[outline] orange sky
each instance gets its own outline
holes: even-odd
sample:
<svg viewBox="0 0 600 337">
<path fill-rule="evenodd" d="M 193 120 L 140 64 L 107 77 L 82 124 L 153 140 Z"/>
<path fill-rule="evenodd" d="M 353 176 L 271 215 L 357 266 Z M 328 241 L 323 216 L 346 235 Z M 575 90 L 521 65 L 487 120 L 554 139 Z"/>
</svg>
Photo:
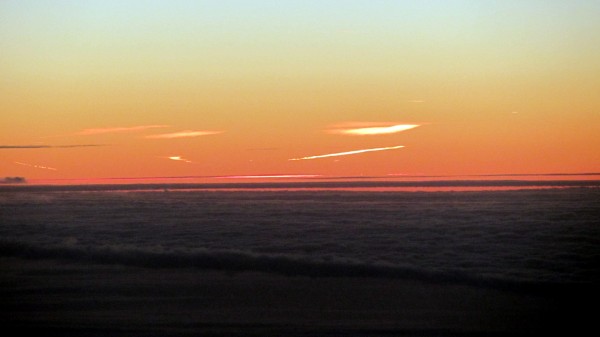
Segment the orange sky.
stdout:
<svg viewBox="0 0 600 337">
<path fill-rule="evenodd" d="M 230 1 L 0 1 L 0 177 L 20 176 L 31 180 L 174 176 L 313 175 L 330 177 L 408 175 L 457 175 L 600 172 L 600 2 L 589 1 Z"/>
</svg>

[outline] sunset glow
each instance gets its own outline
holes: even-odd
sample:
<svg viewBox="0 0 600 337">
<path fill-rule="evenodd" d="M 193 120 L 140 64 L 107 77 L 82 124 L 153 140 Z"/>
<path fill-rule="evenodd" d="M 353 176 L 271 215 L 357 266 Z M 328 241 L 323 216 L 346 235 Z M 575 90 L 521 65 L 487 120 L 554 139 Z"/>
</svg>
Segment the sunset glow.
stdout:
<svg viewBox="0 0 600 337">
<path fill-rule="evenodd" d="M 564 1 L 475 1 L 449 0 L 433 4 L 427 1 L 182 1 L 15 1 L 0 2 L 0 177 L 20 177 L 29 182 L 57 179 L 61 181 L 117 177 L 244 176 L 268 177 L 272 172 L 300 179 L 306 172 L 328 178 L 367 176 L 398 180 L 406 176 L 467 176 L 509 174 L 575 174 L 600 171 L 600 20 L 600 2 L 584 0 Z"/>
<path fill-rule="evenodd" d="M 27 336 L 355 336 L 521 336 L 585 335 L 596 329 L 594 293 L 599 282 L 600 146 L 600 0 L 0 0 L 0 284 L 3 330 Z"/>
</svg>

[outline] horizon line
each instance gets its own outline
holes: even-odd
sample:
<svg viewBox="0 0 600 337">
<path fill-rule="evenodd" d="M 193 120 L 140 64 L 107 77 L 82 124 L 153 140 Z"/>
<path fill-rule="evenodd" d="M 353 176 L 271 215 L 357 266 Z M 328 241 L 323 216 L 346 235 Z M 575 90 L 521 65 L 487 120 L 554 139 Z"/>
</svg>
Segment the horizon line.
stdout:
<svg viewBox="0 0 600 337">
<path fill-rule="evenodd" d="M 100 183 L 90 184 L 0 184 L 0 191 L 8 192 L 13 191 L 75 191 L 150 191 L 163 190 L 164 192 L 182 190 L 232 190 L 291 189 L 354 190 L 366 189 L 371 190 L 383 190 L 387 188 L 416 189 L 420 191 L 426 191 L 430 189 L 442 191 L 485 190 L 489 189 L 493 190 L 561 188 L 600 188 L 600 179 L 593 180 L 429 180 L 407 181 L 377 181 L 373 180 L 351 181 L 299 181 L 223 182 L 185 183 L 167 183 L 163 182 L 126 184 L 104 184 Z"/>
<path fill-rule="evenodd" d="M 473 177 L 542 177 L 546 176 L 550 177 L 555 176 L 600 176 L 600 172 L 580 172 L 576 173 L 560 172 L 553 172 L 551 173 L 518 173 L 496 174 L 448 174 L 444 175 L 410 174 L 365 175 L 341 176 L 330 176 L 315 174 L 251 174 L 213 175 L 193 175 L 171 176 L 154 176 L 132 177 L 106 177 L 84 178 L 51 178 L 31 179 L 31 181 L 81 181 L 104 180 L 153 180 L 204 179 L 255 180 L 261 178 L 269 180 L 274 179 L 323 180 L 342 180 L 346 179 L 353 180 L 378 179 L 424 178 L 450 178 Z M 27 177 L 18 177 L 25 179 Z"/>
<path fill-rule="evenodd" d="M 397 175 L 375 176 L 332 176 L 310 175 L 242 175 L 220 176 L 177 176 L 82 178 L 26 179 L 22 177 L 0 177 L 0 189 L 39 187 L 63 186 L 67 187 L 106 186 L 137 186 L 143 189 L 152 188 L 159 186 L 170 186 L 174 188 L 236 188 L 305 187 L 309 188 L 316 187 L 334 188 L 341 187 L 444 187 L 479 186 L 485 187 L 496 186 L 578 186 L 591 185 L 600 187 L 600 172 L 581 172 L 576 173 L 475 174 L 467 175 Z M 550 177 L 574 177 L 564 179 Z M 596 177 L 594 178 L 579 178 L 575 177 Z M 531 179 L 536 176 L 541 179 Z M 503 177 L 506 179 L 493 179 L 498 178 Z"/>
</svg>

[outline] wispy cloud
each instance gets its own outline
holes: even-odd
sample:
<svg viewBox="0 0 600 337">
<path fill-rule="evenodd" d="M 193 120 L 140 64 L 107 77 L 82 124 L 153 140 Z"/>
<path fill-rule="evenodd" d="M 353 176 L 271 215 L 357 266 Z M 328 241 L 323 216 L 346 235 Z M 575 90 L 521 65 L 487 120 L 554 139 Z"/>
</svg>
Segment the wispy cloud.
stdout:
<svg viewBox="0 0 600 337">
<path fill-rule="evenodd" d="M 15 161 L 14 163 L 20 165 L 34 168 L 50 170 L 54 171 L 58 171 L 57 170 L 56 168 L 40 165 L 26 163 L 20 162 Z"/>
<path fill-rule="evenodd" d="M 282 148 L 274 147 L 265 148 L 267 147 L 263 148 L 249 148 L 245 150 L 250 151 L 272 151 L 279 150 Z"/>
<path fill-rule="evenodd" d="M 344 152 L 333 153 L 320 155 L 288 159 L 291 161 L 308 160 L 324 158 L 341 156 L 352 155 L 370 152 L 382 151 L 398 149 L 405 147 L 403 146 L 390 146 L 392 147 L 387 147 L 373 148 L 356 150 Z"/>
<path fill-rule="evenodd" d="M 177 161 L 181 161 L 187 163 L 191 163 L 193 162 L 185 158 L 183 158 L 180 156 L 170 156 L 166 158 L 172 160 Z"/>
<path fill-rule="evenodd" d="M 77 144 L 73 145 L 0 145 L 0 149 L 35 149 L 56 148 L 71 148 L 88 147 L 92 147 L 107 146 L 104 144 Z"/>
<path fill-rule="evenodd" d="M 170 127 L 168 125 L 139 125 L 141 126 L 121 127 L 95 128 L 84 129 L 76 133 L 76 135 L 94 135 L 112 133 L 122 133 L 137 132 L 149 129 L 162 128 Z"/>
<path fill-rule="evenodd" d="M 196 137 L 223 133 L 223 131 L 217 131 L 197 130 L 187 130 L 178 132 L 159 134 L 149 135 L 144 138 L 153 139 L 164 139 L 183 138 Z"/>
<path fill-rule="evenodd" d="M 419 124 L 407 124 L 385 123 L 346 123 L 342 124 L 336 125 L 325 131 L 334 134 L 350 135 L 355 136 L 375 135 L 392 134 L 412 129 L 421 125 Z"/>
<path fill-rule="evenodd" d="M 227 176 L 217 177 L 223 179 L 282 179 L 305 178 L 315 178 L 322 177 L 321 175 L 303 174 L 279 174 L 275 175 L 241 175 Z"/>
</svg>

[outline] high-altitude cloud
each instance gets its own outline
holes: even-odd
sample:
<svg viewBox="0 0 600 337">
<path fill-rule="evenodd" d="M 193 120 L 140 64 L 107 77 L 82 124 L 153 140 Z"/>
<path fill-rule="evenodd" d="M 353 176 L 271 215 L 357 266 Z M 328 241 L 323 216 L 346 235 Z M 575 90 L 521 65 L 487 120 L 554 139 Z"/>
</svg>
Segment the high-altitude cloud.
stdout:
<svg viewBox="0 0 600 337">
<path fill-rule="evenodd" d="M 57 171 L 57 169 L 55 168 L 41 165 L 25 163 L 21 162 L 13 162 L 16 164 L 29 167 L 41 169 L 51 170 L 53 171 Z"/>
<path fill-rule="evenodd" d="M 297 158 L 288 159 L 291 161 L 307 160 L 324 158 L 351 155 L 363 153 L 381 151 L 399 149 L 405 146 L 390 146 L 392 147 L 387 147 L 373 148 L 357 150 L 352 151 L 342 152 L 327 154 Z"/>
<path fill-rule="evenodd" d="M 97 128 L 90 128 L 82 130 L 76 133 L 78 135 L 92 135 L 112 133 L 116 133 L 137 132 L 142 131 L 147 129 L 162 128 L 169 127 L 169 125 L 139 125 L 141 126 L 123 127 L 119 127 Z"/>
<path fill-rule="evenodd" d="M 191 163 L 193 162 L 185 158 L 183 158 L 180 156 L 170 156 L 166 158 L 168 158 L 168 159 L 176 161 L 181 161 L 187 163 Z"/>
<path fill-rule="evenodd" d="M 384 123 L 346 123 L 344 124 L 337 125 L 325 131 L 329 133 L 346 135 L 357 136 L 376 135 L 391 134 L 401 132 L 421 126 L 418 124 L 406 124 Z"/>
<path fill-rule="evenodd" d="M 223 131 L 218 131 L 196 130 L 186 130 L 184 131 L 170 133 L 158 134 L 146 136 L 145 138 L 152 139 L 166 139 L 181 138 L 196 137 L 223 133 Z"/>
<path fill-rule="evenodd" d="M 277 179 L 300 178 L 314 178 L 321 177 L 321 175 L 305 174 L 280 174 L 276 175 L 242 175 L 226 176 L 220 177 L 218 178 L 229 179 Z"/>
<path fill-rule="evenodd" d="M 71 148 L 86 147 L 90 147 L 107 146 L 103 144 L 76 144 L 74 145 L 0 145 L 0 149 L 34 149 L 57 148 Z"/>
</svg>

